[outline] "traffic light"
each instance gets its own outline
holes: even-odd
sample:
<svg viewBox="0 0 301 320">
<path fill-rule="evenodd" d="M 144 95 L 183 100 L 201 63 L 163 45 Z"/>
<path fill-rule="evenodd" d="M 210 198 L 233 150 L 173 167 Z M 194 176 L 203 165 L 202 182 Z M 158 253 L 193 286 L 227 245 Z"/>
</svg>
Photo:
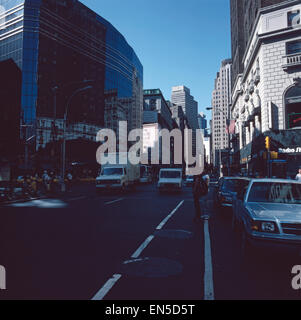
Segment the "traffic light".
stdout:
<svg viewBox="0 0 301 320">
<path fill-rule="evenodd" d="M 270 148 L 270 137 L 266 136 L 268 137 L 265 137 L 265 146 L 268 151 Z"/>
</svg>

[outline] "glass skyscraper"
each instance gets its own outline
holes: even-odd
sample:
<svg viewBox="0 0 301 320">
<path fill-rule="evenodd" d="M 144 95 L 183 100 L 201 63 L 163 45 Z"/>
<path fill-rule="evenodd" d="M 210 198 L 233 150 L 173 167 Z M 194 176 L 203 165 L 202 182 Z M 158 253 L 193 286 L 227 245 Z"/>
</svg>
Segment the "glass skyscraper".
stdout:
<svg viewBox="0 0 301 320">
<path fill-rule="evenodd" d="M 70 103 L 70 110 L 68 110 L 68 120 L 85 122 L 95 125 L 103 126 L 105 122 L 105 116 L 104 112 L 106 104 L 114 94 L 115 103 L 124 104 L 128 111 L 127 116 L 133 127 L 141 127 L 143 96 L 143 68 L 138 58 L 123 36 L 110 23 L 76 0 L 0 0 L 0 61 L 12 58 L 22 71 L 22 97 L 21 106 L 23 123 L 31 125 L 35 128 L 38 117 L 62 118 L 68 99 L 78 88 L 83 86 L 83 81 L 91 80 L 92 88 L 79 93 Z"/>
</svg>

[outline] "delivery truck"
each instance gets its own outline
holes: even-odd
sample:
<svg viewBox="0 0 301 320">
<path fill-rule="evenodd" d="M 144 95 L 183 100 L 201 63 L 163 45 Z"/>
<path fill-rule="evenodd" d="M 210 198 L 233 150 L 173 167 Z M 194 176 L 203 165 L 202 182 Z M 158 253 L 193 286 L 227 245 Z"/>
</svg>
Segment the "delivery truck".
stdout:
<svg viewBox="0 0 301 320">
<path fill-rule="evenodd" d="M 110 154 L 106 156 L 108 156 L 112 159 L 116 159 L 116 163 L 112 164 L 110 163 L 102 165 L 100 172 L 96 180 L 96 187 L 97 191 L 118 189 L 124 191 L 130 188 L 134 188 L 139 182 L 140 178 L 140 168 L 139 164 L 136 165 L 131 163 L 128 158 L 128 154 Z"/>
</svg>

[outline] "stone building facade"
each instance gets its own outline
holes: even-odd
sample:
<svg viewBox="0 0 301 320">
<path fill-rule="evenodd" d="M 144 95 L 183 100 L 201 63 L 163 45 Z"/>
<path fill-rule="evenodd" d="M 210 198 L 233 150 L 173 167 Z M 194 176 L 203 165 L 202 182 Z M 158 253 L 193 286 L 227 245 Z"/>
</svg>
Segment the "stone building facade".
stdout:
<svg viewBox="0 0 301 320">
<path fill-rule="evenodd" d="M 289 174 L 293 174 L 296 164 L 299 160 L 297 153 L 290 158 L 282 156 L 278 151 L 296 144 L 301 146 L 301 28 L 300 21 L 301 1 L 288 1 L 283 3 L 265 8 L 260 10 L 252 31 L 243 60 L 243 73 L 238 76 L 233 87 L 231 112 L 232 118 L 236 120 L 236 136 L 239 141 L 236 146 L 236 151 L 240 151 L 240 163 L 246 166 L 248 170 L 265 170 L 257 164 L 266 156 L 263 136 L 270 136 L 273 142 L 272 146 L 275 158 L 289 166 L 288 170 Z M 292 136 L 296 137 L 290 140 Z"/>
</svg>

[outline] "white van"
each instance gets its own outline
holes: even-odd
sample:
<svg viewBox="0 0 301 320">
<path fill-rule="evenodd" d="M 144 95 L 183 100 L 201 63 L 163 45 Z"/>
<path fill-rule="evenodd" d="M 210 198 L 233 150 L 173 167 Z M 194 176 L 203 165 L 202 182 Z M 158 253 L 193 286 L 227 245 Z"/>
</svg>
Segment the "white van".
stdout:
<svg viewBox="0 0 301 320">
<path fill-rule="evenodd" d="M 118 189 L 125 190 L 129 187 L 133 187 L 139 183 L 140 174 L 139 169 L 139 165 L 134 165 L 127 161 L 127 164 L 111 164 L 103 165 L 101 171 L 99 175 L 96 179 L 96 189 L 99 191 L 103 190 Z"/>
<path fill-rule="evenodd" d="M 159 173 L 159 177 L 158 186 L 159 191 L 166 190 L 182 190 L 183 183 L 182 174 L 182 169 L 161 169 Z"/>
</svg>

